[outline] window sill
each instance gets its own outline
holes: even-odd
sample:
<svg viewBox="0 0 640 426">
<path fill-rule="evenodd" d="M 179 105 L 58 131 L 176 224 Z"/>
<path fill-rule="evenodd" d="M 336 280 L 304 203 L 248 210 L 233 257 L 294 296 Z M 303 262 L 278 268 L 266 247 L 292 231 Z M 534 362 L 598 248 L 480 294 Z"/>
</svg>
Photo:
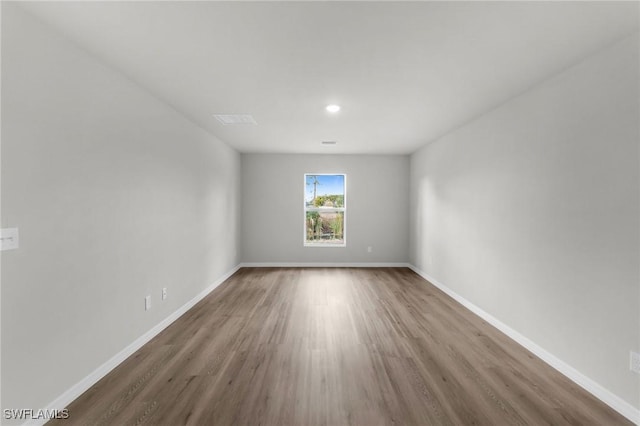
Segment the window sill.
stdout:
<svg viewBox="0 0 640 426">
<path fill-rule="evenodd" d="M 323 243 L 304 243 L 303 246 L 306 247 L 310 247 L 331 248 L 342 248 L 346 247 L 346 243 L 339 244 Z"/>
</svg>

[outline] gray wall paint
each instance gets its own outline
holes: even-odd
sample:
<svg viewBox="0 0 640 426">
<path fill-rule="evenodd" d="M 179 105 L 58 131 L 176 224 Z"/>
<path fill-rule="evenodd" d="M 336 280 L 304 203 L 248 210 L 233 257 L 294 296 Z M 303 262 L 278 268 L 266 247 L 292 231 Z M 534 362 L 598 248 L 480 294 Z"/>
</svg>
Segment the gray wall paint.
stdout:
<svg viewBox="0 0 640 426">
<path fill-rule="evenodd" d="M 640 351 L 639 202 L 639 48 L 637 35 L 616 44 L 416 152 L 411 158 L 411 259 L 417 267 L 633 405 L 640 408 L 640 377 L 629 370 L 629 350 Z"/>
<path fill-rule="evenodd" d="M 108 68 L 12 6 L 4 2 L 2 16 L 2 227 L 20 227 L 20 249 L 2 253 L 2 408 L 42 408 L 207 287 L 238 263 L 240 155 L 117 73 Z M 144 296 L 152 294 L 152 310 L 144 312 Z M 168 287 L 168 300 L 161 301 L 161 287 Z"/>
<path fill-rule="evenodd" d="M 409 156 L 302 155 L 242 154 L 242 258 L 244 262 L 291 262 L 295 263 L 314 262 L 408 262 L 408 210 Z M 303 247 L 303 205 L 305 173 L 347 173 L 347 215 L 346 222 L 347 246 L 342 248 Z M 372 254 L 367 252 L 367 246 L 373 246 Z"/>
</svg>

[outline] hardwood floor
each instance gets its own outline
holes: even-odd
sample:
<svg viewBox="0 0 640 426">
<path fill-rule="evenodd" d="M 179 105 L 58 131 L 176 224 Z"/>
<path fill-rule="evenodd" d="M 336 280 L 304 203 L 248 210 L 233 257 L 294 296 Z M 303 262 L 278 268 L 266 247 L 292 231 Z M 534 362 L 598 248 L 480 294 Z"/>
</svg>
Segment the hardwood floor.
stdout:
<svg viewBox="0 0 640 426">
<path fill-rule="evenodd" d="M 70 419 L 58 421 L 62 425 L 184 425 L 604 425 L 631 425 L 628 421 L 407 268 L 358 269 L 354 268 L 258 268 L 241 270 L 70 405 Z"/>
</svg>

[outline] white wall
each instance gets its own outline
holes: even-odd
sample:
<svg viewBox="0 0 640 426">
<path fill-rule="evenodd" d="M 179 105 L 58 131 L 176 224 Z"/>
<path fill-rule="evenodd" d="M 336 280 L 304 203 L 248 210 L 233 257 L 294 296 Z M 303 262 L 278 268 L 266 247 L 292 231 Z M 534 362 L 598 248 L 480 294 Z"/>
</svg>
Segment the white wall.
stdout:
<svg viewBox="0 0 640 426">
<path fill-rule="evenodd" d="M 629 371 L 629 350 L 640 351 L 640 301 L 639 102 L 638 35 L 620 42 L 419 150 L 411 158 L 411 260 L 418 268 L 634 406 L 640 407 L 640 376 Z"/>
<path fill-rule="evenodd" d="M 22 12 L 18 7 L 2 2 L 2 227 L 20 227 L 20 249 L 2 253 L 2 408 L 42 408 L 222 276 L 239 262 L 239 201 L 240 155 L 116 72 L 102 64 Z M 153 300 L 152 310 L 144 312 L 144 297 L 151 293 Z M 161 301 L 161 287 L 168 287 L 168 300 Z"/>
<path fill-rule="evenodd" d="M 306 155 L 242 154 L 242 262 L 273 263 L 315 263 L 408 262 L 408 210 L 409 156 Z M 304 203 L 304 173 L 347 173 L 346 247 L 303 247 Z M 367 253 L 367 246 L 372 246 L 373 252 Z"/>
</svg>

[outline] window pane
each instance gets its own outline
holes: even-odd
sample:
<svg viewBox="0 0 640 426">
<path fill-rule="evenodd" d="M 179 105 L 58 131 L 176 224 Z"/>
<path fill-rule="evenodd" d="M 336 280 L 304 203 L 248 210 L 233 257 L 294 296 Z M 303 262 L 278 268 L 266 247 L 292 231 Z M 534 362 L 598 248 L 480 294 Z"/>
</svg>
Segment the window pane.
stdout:
<svg viewBox="0 0 640 426">
<path fill-rule="evenodd" d="M 309 244 L 328 245 L 337 244 L 341 245 L 344 244 L 344 212 L 338 211 L 325 212 L 321 211 L 306 211 L 305 235 L 306 235 L 305 243 Z"/>
<path fill-rule="evenodd" d="M 345 188 L 344 175 L 306 175 L 305 206 L 313 208 L 341 208 L 345 207 Z"/>
</svg>

